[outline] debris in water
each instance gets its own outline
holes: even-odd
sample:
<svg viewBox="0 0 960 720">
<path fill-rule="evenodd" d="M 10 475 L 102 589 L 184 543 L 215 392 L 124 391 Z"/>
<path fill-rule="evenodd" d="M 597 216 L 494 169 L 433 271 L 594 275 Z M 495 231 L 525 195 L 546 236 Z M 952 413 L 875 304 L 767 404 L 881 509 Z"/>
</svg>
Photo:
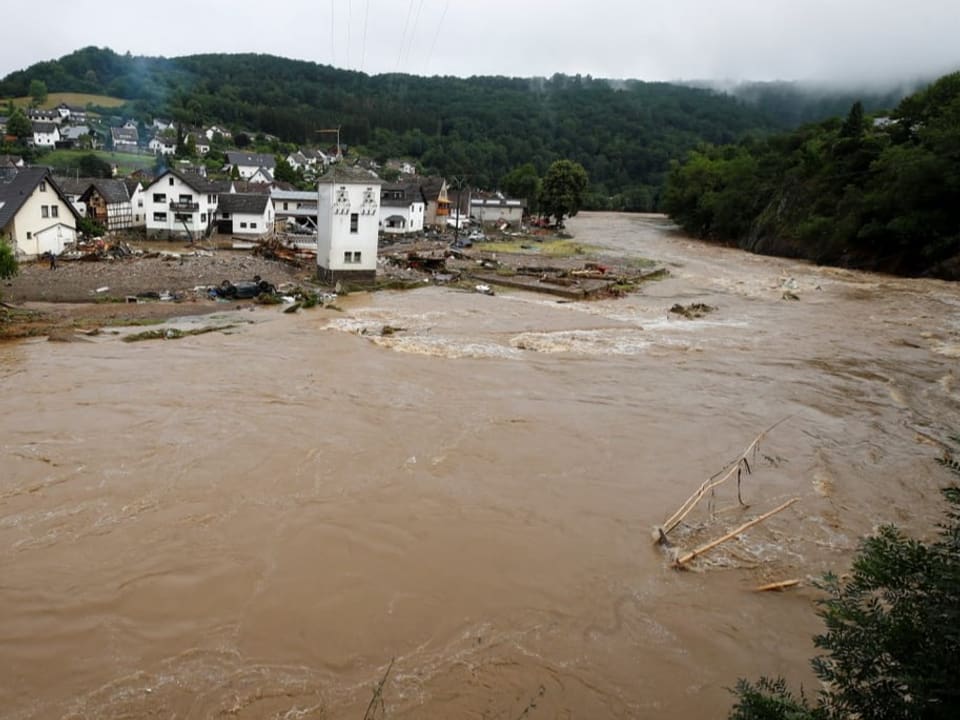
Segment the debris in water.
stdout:
<svg viewBox="0 0 960 720">
<path fill-rule="evenodd" d="M 696 319 L 716 310 L 718 308 L 702 303 L 692 303 L 685 306 L 678 303 L 673 305 L 668 312 L 678 314 L 688 319 Z"/>
</svg>

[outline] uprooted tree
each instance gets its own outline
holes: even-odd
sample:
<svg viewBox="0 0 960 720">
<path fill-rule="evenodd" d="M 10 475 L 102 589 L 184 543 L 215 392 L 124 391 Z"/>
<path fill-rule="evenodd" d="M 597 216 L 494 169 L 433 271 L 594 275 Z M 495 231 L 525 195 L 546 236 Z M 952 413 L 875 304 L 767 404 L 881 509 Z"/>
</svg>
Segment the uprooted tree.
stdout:
<svg viewBox="0 0 960 720">
<path fill-rule="evenodd" d="M 819 604 L 827 632 L 814 638 L 816 646 L 827 653 L 812 660 L 813 671 L 825 685 L 813 705 L 802 695 L 794 696 L 783 679 L 762 678 L 756 684 L 740 679 L 736 688 L 737 701 L 729 716 L 733 720 L 837 720 L 856 717 L 861 720 L 945 720 L 960 717 L 960 488 L 954 487 L 943 491 L 948 502 L 947 521 L 941 525 L 939 538 L 929 544 L 909 538 L 892 526 L 882 528 L 877 535 L 863 541 L 847 580 L 828 573 L 820 585 L 827 595 Z M 941 462 L 959 476 L 960 462 L 947 455 Z"/>
</svg>

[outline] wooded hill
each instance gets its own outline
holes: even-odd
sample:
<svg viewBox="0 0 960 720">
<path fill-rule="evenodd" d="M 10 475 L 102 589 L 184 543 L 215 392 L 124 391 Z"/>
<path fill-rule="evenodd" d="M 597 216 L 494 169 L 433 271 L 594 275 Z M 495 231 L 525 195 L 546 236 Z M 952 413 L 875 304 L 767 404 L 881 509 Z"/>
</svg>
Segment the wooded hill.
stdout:
<svg viewBox="0 0 960 720">
<path fill-rule="evenodd" d="M 233 129 L 268 133 L 295 144 L 332 143 L 331 136 L 318 137 L 318 129 L 342 126 L 342 140 L 376 158 L 405 157 L 416 159 L 426 170 L 450 176 L 467 176 L 472 185 L 493 189 L 511 168 L 530 162 L 541 175 L 554 160 L 566 158 L 580 163 L 589 173 L 590 185 L 586 206 L 599 209 L 651 210 L 657 208 L 670 160 L 680 158 L 701 142 L 728 143 L 747 135 L 760 137 L 782 127 L 799 113 L 800 92 L 791 106 L 789 86 L 770 86 L 747 101 L 708 89 L 664 83 L 613 81 L 557 75 L 550 78 L 458 77 L 420 77 L 397 74 L 372 76 L 313 63 L 255 54 L 211 54 L 168 59 L 120 55 L 110 50 L 87 47 L 55 61 L 39 63 L 0 80 L 0 98 L 27 95 L 31 80 L 44 80 L 49 91 L 102 93 L 128 100 L 125 113 L 143 121 L 160 115 L 190 125 L 221 123 Z M 773 98 L 776 105 L 766 109 L 764 98 Z M 854 99 L 842 98 L 846 106 Z"/>
<path fill-rule="evenodd" d="M 960 73 L 953 73 L 901 101 L 887 118 L 868 119 L 860 102 L 853 104 L 845 119 L 832 119 L 764 139 L 748 139 L 735 144 L 705 146 L 691 153 L 685 163 L 672 169 L 664 198 L 664 209 L 689 232 L 703 238 L 729 243 L 757 252 L 806 258 L 822 263 L 904 274 L 960 279 Z"/>
</svg>

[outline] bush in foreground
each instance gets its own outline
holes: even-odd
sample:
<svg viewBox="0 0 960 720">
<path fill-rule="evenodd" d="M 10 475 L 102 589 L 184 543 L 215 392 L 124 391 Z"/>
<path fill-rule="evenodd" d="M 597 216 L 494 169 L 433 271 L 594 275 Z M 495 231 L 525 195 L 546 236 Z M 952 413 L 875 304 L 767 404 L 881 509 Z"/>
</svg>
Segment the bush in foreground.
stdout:
<svg viewBox="0 0 960 720">
<path fill-rule="evenodd" d="M 854 718 L 861 720 L 942 720 L 960 718 L 960 488 L 952 487 L 943 491 L 948 503 L 947 517 L 936 540 L 928 544 L 907 537 L 894 527 L 883 527 L 877 535 L 862 542 L 848 579 L 841 580 L 829 573 L 819 586 L 827 592 L 818 611 L 826 624 L 826 633 L 815 637 L 815 645 L 827 652 L 811 661 L 815 674 L 825 685 L 813 705 L 803 694 L 793 695 L 782 678 L 762 678 L 756 684 L 740 679 L 734 691 L 738 698 L 729 716 L 732 720 L 834 720 Z M 960 476 L 960 463 L 948 457 L 941 462 Z"/>
</svg>

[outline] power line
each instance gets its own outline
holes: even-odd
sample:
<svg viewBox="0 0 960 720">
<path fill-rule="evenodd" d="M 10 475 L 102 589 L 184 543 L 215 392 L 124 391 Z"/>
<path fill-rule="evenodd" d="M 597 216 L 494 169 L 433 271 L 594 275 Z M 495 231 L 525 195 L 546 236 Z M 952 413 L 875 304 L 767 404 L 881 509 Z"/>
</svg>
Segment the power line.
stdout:
<svg viewBox="0 0 960 720">
<path fill-rule="evenodd" d="M 334 28 L 335 14 L 334 10 L 335 0 L 330 0 L 330 44 L 331 66 L 335 68 L 335 51 L 334 47 L 335 35 Z"/>
<path fill-rule="evenodd" d="M 347 20 L 347 45 L 346 68 L 350 69 L 351 42 L 351 31 L 352 9 L 352 4 L 351 0 L 347 0 L 348 11 Z"/>
<path fill-rule="evenodd" d="M 424 1 L 425 0 L 420 0 L 414 19 L 409 38 L 407 50 L 407 63 L 409 65 L 413 47 L 416 37 L 416 33 Z"/>
<path fill-rule="evenodd" d="M 366 0 L 365 9 L 363 31 L 362 48 L 360 66 L 360 71 L 363 72 L 365 61 L 365 55 L 366 47 L 369 12 L 369 0 Z"/>
<path fill-rule="evenodd" d="M 412 13 L 415 0 L 410 0 L 406 19 L 401 37 L 399 52 L 395 71 L 398 72 L 400 68 L 403 54 L 403 49 L 407 35 L 407 31 Z"/>
<path fill-rule="evenodd" d="M 445 0 L 445 4 L 438 23 L 427 57 L 424 67 L 424 75 L 427 75 L 437 41 L 440 35 L 444 19 L 447 13 L 449 6 L 449 0 Z"/>
</svg>

